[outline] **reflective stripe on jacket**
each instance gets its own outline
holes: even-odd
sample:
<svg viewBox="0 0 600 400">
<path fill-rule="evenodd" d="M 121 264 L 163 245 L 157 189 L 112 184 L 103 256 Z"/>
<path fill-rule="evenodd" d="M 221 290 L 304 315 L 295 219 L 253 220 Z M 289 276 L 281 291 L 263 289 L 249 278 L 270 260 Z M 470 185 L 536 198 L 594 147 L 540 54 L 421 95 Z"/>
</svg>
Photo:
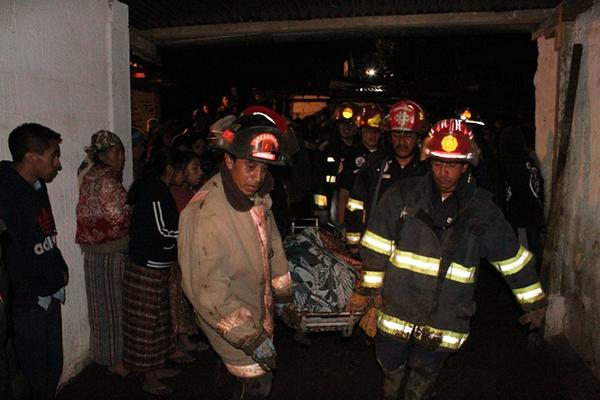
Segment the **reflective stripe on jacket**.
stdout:
<svg viewBox="0 0 600 400">
<path fill-rule="evenodd" d="M 381 311 L 378 325 L 383 331 L 403 337 L 413 332 L 416 327 L 441 340 L 440 350 L 457 350 L 464 341 L 469 331 L 469 319 L 475 312 L 473 295 L 480 259 L 487 258 L 503 276 L 524 310 L 536 309 L 544 305 L 545 297 L 533 265 L 533 254 L 520 245 L 512 229 L 486 191 L 475 187 L 474 183 L 466 183 L 460 193 L 456 193 L 461 204 L 456 222 L 443 231 L 439 240 L 431 225 L 433 180 L 429 175 L 399 181 L 385 193 L 373 214 L 366 231 L 361 240 L 361 255 L 365 265 L 365 273 L 362 285 L 367 290 L 381 289 L 385 306 Z M 452 250 L 452 256 L 446 256 Z"/>
<path fill-rule="evenodd" d="M 369 157 L 366 164 L 363 169 L 359 171 L 354 182 L 346 208 L 344 223 L 346 227 L 346 242 L 350 245 L 358 245 L 361 237 L 366 228 L 369 214 L 373 206 L 373 200 L 379 201 L 386 190 L 399 180 L 416 176 L 422 176 L 427 172 L 424 163 L 419 161 L 415 158 L 411 163 L 403 167 L 395 160 L 393 153 L 381 151 Z M 381 182 L 377 195 L 375 191 L 381 173 Z"/>
</svg>

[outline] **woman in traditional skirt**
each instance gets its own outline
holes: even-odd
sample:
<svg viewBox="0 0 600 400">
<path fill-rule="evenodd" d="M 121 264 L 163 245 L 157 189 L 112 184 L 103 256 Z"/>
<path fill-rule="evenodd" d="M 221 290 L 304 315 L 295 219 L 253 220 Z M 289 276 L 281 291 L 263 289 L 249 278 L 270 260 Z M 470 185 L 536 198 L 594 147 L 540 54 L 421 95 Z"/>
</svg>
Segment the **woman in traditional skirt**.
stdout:
<svg viewBox="0 0 600 400">
<path fill-rule="evenodd" d="M 181 285 L 181 271 L 178 264 L 172 271 L 171 282 L 170 284 L 171 314 L 177 347 L 183 351 L 194 351 L 198 352 L 207 350 L 209 346 L 205 343 L 192 341 L 189 337 L 198 333 L 199 329 L 195 321 L 195 317 L 193 309 L 189 301 L 184 294 Z M 181 186 L 172 186 L 170 189 L 176 204 L 178 211 L 181 212 L 194 195 L 200 184 L 204 175 L 201 165 L 201 159 L 199 155 L 191 150 L 184 152 L 184 184 Z"/>
<path fill-rule="evenodd" d="M 125 376 L 128 372 L 123 363 L 122 300 L 122 278 L 127 259 L 128 234 L 131 210 L 126 203 L 126 191 L 122 184 L 122 174 L 124 162 L 124 148 L 119 137 L 110 131 L 100 130 L 92 136 L 90 146 L 85 148 L 87 155 L 78 172 L 80 188 L 79 199 L 76 210 L 77 224 L 76 243 L 80 244 L 84 254 L 84 266 L 90 328 L 92 356 L 95 362 L 108 368 L 110 372 Z"/>
<path fill-rule="evenodd" d="M 143 390 L 156 395 L 166 395 L 173 391 L 159 379 L 176 375 L 180 371 L 163 368 L 167 360 L 185 361 L 186 354 L 175 350 L 170 313 L 169 284 L 171 269 L 175 266 L 177 259 L 178 210 L 170 191 L 170 186 L 179 186 L 183 184 L 183 152 L 167 148 L 155 153 L 153 157 L 144 167 L 142 177 L 133 184 L 128 195 L 128 203 L 134 206 L 130 231 L 129 262 L 125 270 L 123 287 L 124 327 L 124 362 L 128 369 L 144 374 Z"/>
</svg>

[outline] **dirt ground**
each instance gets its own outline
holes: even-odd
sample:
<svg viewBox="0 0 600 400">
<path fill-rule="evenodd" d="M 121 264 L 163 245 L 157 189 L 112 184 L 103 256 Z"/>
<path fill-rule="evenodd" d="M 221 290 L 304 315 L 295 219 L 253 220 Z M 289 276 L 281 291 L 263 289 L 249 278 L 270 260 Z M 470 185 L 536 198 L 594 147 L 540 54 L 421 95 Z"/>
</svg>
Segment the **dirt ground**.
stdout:
<svg viewBox="0 0 600 400">
<path fill-rule="evenodd" d="M 518 325 L 519 310 L 507 287 L 491 268 L 483 268 L 477 290 L 478 311 L 472 322 L 471 336 L 460 352 L 448 359 L 436 387 L 436 399 L 600 399 L 600 383 L 582 361 L 572 351 L 564 339 L 555 339 L 534 349 L 530 347 L 526 329 Z M 284 400 L 333 399 L 380 399 L 382 376 L 374 355 L 373 343 L 357 328 L 351 338 L 344 339 L 338 334 L 330 333 L 312 334 L 310 347 L 303 347 L 293 341 L 293 331 L 279 323 L 275 342 L 278 352 L 278 364 L 271 398 Z M 197 360 L 194 364 L 177 367 L 183 370 L 178 377 L 165 380 L 175 391 L 164 399 L 227 399 L 232 383 L 213 351 L 196 354 Z M 107 375 L 101 367 L 91 364 L 78 376 L 64 386 L 58 396 L 59 400 L 127 399 L 132 400 L 154 398 L 141 390 L 141 380 L 139 376 L 120 377 Z"/>
</svg>

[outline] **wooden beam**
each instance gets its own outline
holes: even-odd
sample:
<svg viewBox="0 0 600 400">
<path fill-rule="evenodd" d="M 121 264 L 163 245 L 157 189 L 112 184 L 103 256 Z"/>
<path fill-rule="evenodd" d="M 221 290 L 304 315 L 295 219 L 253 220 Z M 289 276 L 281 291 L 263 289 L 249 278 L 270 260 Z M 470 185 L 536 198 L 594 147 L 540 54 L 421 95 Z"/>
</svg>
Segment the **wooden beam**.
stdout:
<svg viewBox="0 0 600 400">
<path fill-rule="evenodd" d="M 401 32 L 407 30 L 419 30 L 429 33 L 443 30 L 477 28 L 491 28 L 502 31 L 516 31 L 531 32 L 542 22 L 552 15 L 552 9 L 539 9 L 537 10 L 521 10 L 505 12 L 477 12 L 376 16 L 322 19 L 257 22 L 203 25 L 143 30 L 145 34 L 154 39 L 158 45 L 167 46 L 171 45 L 218 42 L 224 40 L 243 40 L 253 36 L 267 36 L 280 37 L 304 35 L 332 35 L 343 32 L 377 32 L 383 30 L 390 32 Z"/>
<path fill-rule="evenodd" d="M 553 159 L 551 182 L 551 194 L 548 218 L 548 232 L 541 262 L 541 270 L 543 282 L 551 294 L 560 293 L 561 272 L 550 274 L 553 267 L 560 267 L 560 256 L 558 256 L 558 250 L 561 239 L 560 224 L 564 222 L 562 218 L 564 203 L 566 194 L 564 188 L 565 184 L 564 179 L 567 158 L 569 151 L 571 133 L 580 69 L 583 44 L 575 43 L 572 48 L 569 75 L 566 85 L 565 102 L 555 141 L 556 150 Z M 561 62 L 559 68 L 563 67 Z"/>
</svg>

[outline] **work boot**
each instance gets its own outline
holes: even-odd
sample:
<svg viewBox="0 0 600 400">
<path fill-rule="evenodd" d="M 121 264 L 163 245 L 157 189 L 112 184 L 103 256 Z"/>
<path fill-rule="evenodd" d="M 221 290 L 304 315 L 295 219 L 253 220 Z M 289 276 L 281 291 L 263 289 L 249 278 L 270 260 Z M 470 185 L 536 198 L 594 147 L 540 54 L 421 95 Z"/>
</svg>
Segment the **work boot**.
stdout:
<svg viewBox="0 0 600 400">
<path fill-rule="evenodd" d="M 401 383 L 406 369 L 404 365 L 394 370 L 390 370 L 383 368 L 384 377 L 383 392 L 383 400 L 397 400 L 399 395 Z"/>
<path fill-rule="evenodd" d="M 439 373 L 437 372 L 421 368 L 411 370 L 407 380 L 404 400 L 426 400 L 430 399 L 433 392 L 433 389 Z"/>
</svg>

